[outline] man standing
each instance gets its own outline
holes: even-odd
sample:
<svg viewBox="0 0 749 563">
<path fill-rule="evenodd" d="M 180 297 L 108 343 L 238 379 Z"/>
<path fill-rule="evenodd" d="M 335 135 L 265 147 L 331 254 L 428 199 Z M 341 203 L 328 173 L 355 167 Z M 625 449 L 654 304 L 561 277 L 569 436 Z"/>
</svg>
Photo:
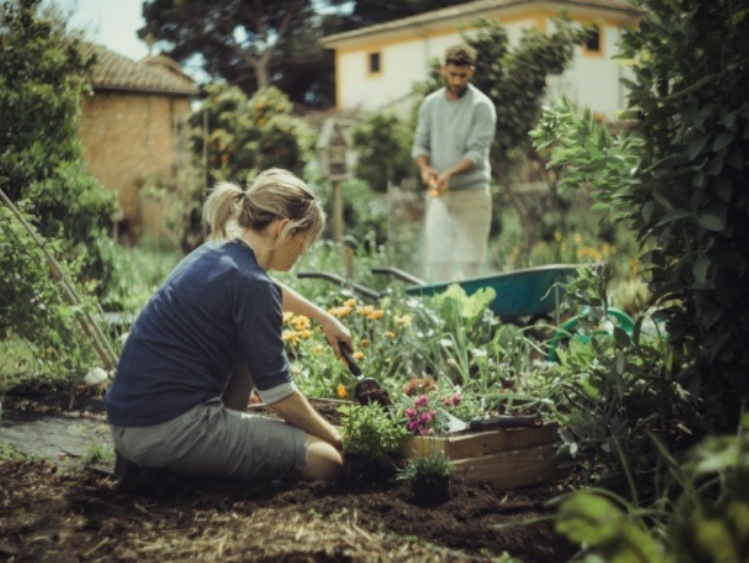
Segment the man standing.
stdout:
<svg viewBox="0 0 749 563">
<path fill-rule="evenodd" d="M 470 83 L 475 71 L 476 50 L 463 43 L 446 49 L 441 70 L 446 85 L 425 98 L 420 108 L 412 155 L 418 165 L 422 181 L 430 188 L 425 220 L 424 277 L 429 281 L 448 281 L 477 275 L 485 258 L 492 216 L 489 186 L 491 176 L 489 152 L 496 130 L 496 111 L 493 103 L 487 96 Z"/>
</svg>

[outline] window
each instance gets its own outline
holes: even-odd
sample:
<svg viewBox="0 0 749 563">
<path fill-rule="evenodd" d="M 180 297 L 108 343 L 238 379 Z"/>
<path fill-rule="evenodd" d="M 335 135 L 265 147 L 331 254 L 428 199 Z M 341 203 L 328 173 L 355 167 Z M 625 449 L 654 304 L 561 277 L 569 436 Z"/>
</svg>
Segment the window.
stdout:
<svg viewBox="0 0 749 563">
<path fill-rule="evenodd" d="M 369 54 L 369 74 L 377 74 L 381 72 L 381 56 L 380 52 L 374 52 Z"/>
<path fill-rule="evenodd" d="M 584 43 L 584 47 L 587 52 L 593 54 L 601 54 L 601 35 L 600 30 L 601 29 L 597 28 L 589 34 L 586 41 Z"/>
</svg>

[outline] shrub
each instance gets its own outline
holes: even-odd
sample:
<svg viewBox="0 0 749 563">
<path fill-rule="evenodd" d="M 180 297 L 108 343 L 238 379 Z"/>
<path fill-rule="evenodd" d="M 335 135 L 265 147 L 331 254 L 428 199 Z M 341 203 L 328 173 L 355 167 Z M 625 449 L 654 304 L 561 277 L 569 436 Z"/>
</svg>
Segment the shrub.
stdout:
<svg viewBox="0 0 749 563">
<path fill-rule="evenodd" d="M 749 283 L 749 223 L 746 219 L 749 208 L 747 162 L 749 151 L 749 101 L 745 93 L 749 77 L 749 11 L 744 1 L 720 0 L 716 2 L 639 0 L 646 13 L 638 31 L 625 35 L 623 54 L 634 61 L 635 80 L 628 82 L 630 106 L 638 115 L 636 132 L 642 142 L 636 176 L 622 195 L 630 211 L 629 217 L 640 240 L 652 238 L 655 247 L 645 258 L 644 265 L 652 274 L 651 290 L 662 307 L 672 345 L 694 350 L 693 387 L 709 420 L 708 428 L 730 431 L 736 427 L 742 406 L 749 398 L 749 304 L 746 288 Z"/>
<path fill-rule="evenodd" d="M 353 147 L 357 153 L 356 176 L 368 183 L 373 191 L 383 193 L 387 191 L 388 184 L 400 184 L 402 180 L 414 174 L 415 169 L 410 153 L 413 136 L 413 128 L 411 124 L 402 120 L 394 114 L 382 113 L 374 113 L 363 117 L 352 128 Z"/>
</svg>

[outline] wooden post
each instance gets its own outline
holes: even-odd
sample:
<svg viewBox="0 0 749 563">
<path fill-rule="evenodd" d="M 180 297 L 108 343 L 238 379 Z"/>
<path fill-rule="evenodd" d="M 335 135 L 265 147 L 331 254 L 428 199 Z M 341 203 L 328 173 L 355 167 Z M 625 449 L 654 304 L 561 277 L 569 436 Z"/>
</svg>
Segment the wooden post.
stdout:
<svg viewBox="0 0 749 563">
<path fill-rule="evenodd" d="M 343 200 L 341 188 L 341 182 L 337 180 L 332 181 L 333 193 L 333 225 L 334 241 L 337 243 L 343 243 Z"/>
</svg>

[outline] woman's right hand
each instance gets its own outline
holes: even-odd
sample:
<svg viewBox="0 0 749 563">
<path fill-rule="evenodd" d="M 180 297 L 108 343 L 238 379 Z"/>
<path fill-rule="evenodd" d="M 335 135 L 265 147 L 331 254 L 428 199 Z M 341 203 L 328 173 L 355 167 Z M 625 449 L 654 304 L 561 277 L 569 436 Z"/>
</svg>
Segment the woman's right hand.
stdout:
<svg viewBox="0 0 749 563">
<path fill-rule="evenodd" d="M 353 349 L 353 344 L 351 334 L 341 321 L 329 314 L 319 321 L 320 326 L 333 350 L 336 357 L 340 359 L 343 356 L 339 347 L 341 342 L 345 345 L 347 345 L 349 349 Z"/>
</svg>

